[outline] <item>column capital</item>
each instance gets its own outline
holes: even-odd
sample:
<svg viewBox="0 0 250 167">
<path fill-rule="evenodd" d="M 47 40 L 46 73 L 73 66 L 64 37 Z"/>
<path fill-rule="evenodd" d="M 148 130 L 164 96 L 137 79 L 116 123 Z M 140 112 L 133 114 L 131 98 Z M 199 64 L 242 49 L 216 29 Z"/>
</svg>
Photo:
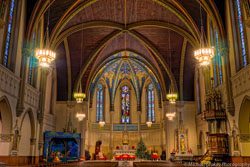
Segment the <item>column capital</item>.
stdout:
<svg viewBox="0 0 250 167">
<path fill-rule="evenodd" d="M 67 101 L 67 108 L 71 109 L 72 108 L 76 105 L 76 102 L 74 101 Z"/>
</svg>

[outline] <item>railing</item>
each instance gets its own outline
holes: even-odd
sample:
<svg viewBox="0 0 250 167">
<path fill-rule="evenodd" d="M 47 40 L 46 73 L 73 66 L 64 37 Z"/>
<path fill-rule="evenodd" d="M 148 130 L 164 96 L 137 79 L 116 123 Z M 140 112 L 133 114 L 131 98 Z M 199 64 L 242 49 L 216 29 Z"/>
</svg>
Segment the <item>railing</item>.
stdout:
<svg viewBox="0 0 250 167">
<path fill-rule="evenodd" d="M 239 134 L 240 140 L 242 142 L 250 142 L 250 134 L 249 133 L 247 134 Z"/>
<path fill-rule="evenodd" d="M 2 65 L 0 65 L 0 90 L 5 93 L 10 95 L 16 98 L 18 97 L 19 89 L 20 78 L 18 77 L 12 72 Z"/>
<path fill-rule="evenodd" d="M 25 103 L 26 103 L 34 107 L 38 108 L 39 102 L 39 94 L 40 94 L 38 90 L 30 85 L 26 83 L 25 86 Z"/>
<path fill-rule="evenodd" d="M 91 123 L 90 125 L 92 130 L 102 130 L 106 131 L 111 130 L 111 124 L 105 124 L 105 126 L 104 127 L 100 127 L 98 123 Z M 153 123 L 151 127 L 149 127 L 145 124 L 141 124 L 140 126 L 141 130 L 155 130 L 160 129 L 160 124 L 157 124 Z M 113 131 L 123 131 L 125 128 L 125 124 L 113 124 Z M 126 127 L 127 125 L 127 130 L 130 131 L 137 131 L 138 129 L 138 124 L 127 124 Z"/>
<path fill-rule="evenodd" d="M 250 90 L 250 65 L 247 66 L 239 71 L 238 73 L 231 78 L 232 82 L 233 90 L 232 88 L 233 92 L 233 96 L 236 97 L 244 93 L 249 90 Z"/>
<path fill-rule="evenodd" d="M 0 134 L 0 142 L 11 142 L 11 141 L 13 134 Z"/>
<path fill-rule="evenodd" d="M 226 119 L 226 115 L 224 111 L 222 110 L 207 110 L 206 112 L 205 110 L 204 116 L 206 120 L 213 119 Z"/>
</svg>

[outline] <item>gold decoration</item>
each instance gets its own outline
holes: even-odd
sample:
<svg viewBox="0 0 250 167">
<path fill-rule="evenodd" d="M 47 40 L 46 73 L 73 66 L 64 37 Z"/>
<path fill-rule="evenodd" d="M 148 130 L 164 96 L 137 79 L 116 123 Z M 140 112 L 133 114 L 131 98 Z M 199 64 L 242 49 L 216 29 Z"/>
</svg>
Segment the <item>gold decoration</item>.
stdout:
<svg viewBox="0 0 250 167">
<path fill-rule="evenodd" d="M 54 61 L 56 57 L 56 53 L 51 50 L 47 49 L 36 49 L 35 54 L 35 56 L 38 60 L 39 61 L 39 65 L 43 67 L 49 67 L 49 65 L 50 65 L 52 61 Z"/>
</svg>

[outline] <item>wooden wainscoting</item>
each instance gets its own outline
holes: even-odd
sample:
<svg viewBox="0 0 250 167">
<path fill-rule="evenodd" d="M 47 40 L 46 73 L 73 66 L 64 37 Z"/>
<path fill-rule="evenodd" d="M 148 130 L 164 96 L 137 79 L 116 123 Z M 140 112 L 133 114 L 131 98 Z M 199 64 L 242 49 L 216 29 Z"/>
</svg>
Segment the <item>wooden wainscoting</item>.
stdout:
<svg viewBox="0 0 250 167">
<path fill-rule="evenodd" d="M 23 165 L 38 164 L 39 160 L 39 157 L 29 156 L 0 156 L 0 162 L 2 162 L 6 164 L 7 165 L 17 165 L 15 166 Z"/>
</svg>

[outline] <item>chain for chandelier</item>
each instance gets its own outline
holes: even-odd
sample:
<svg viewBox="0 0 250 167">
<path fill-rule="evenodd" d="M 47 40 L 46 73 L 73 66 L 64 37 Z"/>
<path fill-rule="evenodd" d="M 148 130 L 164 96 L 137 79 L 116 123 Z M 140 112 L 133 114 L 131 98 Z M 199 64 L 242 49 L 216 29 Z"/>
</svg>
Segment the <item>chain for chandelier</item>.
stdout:
<svg viewBox="0 0 250 167">
<path fill-rule="evenodd" d="M 126 0 L 124 0 L 124 24 L 125 30 L 124 39 L 125 53 L 124 57 L 127 58 L 128 54 L 127 56 L 127 5 Z"/>
<path fill-rule="evenodd" d="M 77 92 L 74 93 L 74 98 L 75 98 L 77 103 L 82 103 L 85 98 L 86 98 L 86 94 L 82 92 L 82 88 L 81 81 L 82 83 L 81 79 L 80 79 L 79 83 L 80 82 L 77 88 Z M 82 26 L 81 39 L 81 45 L 80 60 L 80 65 L 79 69 L 81 69 L 82 64 L 82 60 L 83 44 L 83 28 Z"/>
<path fill-rule="evenodd" d="M 175 104 L 178 97 L 177 93 L 175 93 L 174 88 L 173 82 L 171 79 L 170 89 L 169 87 L 169 92 L 166 96 L 166 97 L 169 101 L 170 105 L 171 104 Z M 169 58 L 169 66 L 171 72 L 172 70 L 172 55 L 171 44 L 170 29 L 168 29 L 168 49 L 170 53 Z M 171 111 L 171 105 L 169 107 L 169 112 L 166 113 L 166 117 L 170 120 L 173 120 L 174 116 L 175 118 L 176 113 Z"/>
<path fill-rule="evenodd" d="M 54 61 L 56 57 L 56 53 L 49 48 L 49 29 L 50 7 L 50 2 L 49 0 L 48 16 L 47 20 L 47 24 L 45 34 L 45 39 L 44 37 L 45 43 L 45 48 L 39 48 L 35 50 L 35 56 L 38 60 L 40 66 L 45 67 L 49 67 L 52 61 Z"/>
<path fill-rule="evenodd" d="M 205 47 L 205 42 L 204 35 L 205 35 L 203 23 L 202 10 L 201 5 L 201 1 L 200 4 L 200 11 L 201 29 L 200 44 L 200 48 L 194 51 L 194 56 L 198 61 L 199 65 L 204 66 L 206 66 L 210 64 L 212 57 L 213 59 L 214 53 L 214 48 L 212 47 Z"/>
<path fill-rule="evenodd" d="M 178 97 L 177 92 L 176 94 L 174 90 L 174 86 L 171 80 L 170 89 L 169 87 L 169 92 L 166 96 L 166 97 L 169 101 L 171 104 L 175 104 Z M 172 56 L 171 43 L 170 34 L 170 30 L 168 30 L 168 42 L 169 46 L 168 44 L 169 48 L 168 49 L 170 53 L 169 57 L 170 71 L 172 70 Z"/>
</svg>

